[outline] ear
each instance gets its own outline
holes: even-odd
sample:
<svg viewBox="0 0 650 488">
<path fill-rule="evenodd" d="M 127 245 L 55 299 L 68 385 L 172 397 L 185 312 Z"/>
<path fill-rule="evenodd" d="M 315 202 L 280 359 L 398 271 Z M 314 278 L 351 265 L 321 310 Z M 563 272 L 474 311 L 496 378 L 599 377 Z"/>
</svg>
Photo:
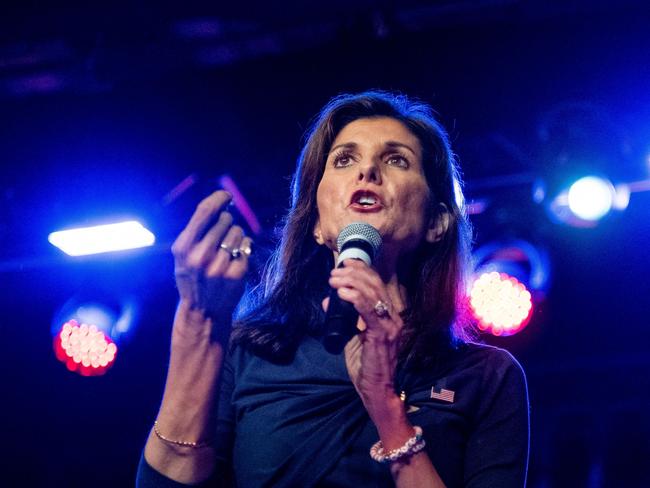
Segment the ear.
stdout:
<svg viewBox="0 0 650 488">
<path fill-rule="evenodd" d="M 427 229 L 425 238 L 428 243 L 434 243 L 440 241 L 448 230 L 450 219 L 450 214 L 447 206 L 443 203 L 439 203 L 434 216 L 430 220 L 428 229 Z"/>
<path fill-rule="evenodd" d="M 313 235 L 316 241 L 319 245 L 323 245 L 325 242 L 323 238 L 321 229 L 320 225 L 320 221 L 318 218 L 317 220 L 313 230 Z"/>
</svg>

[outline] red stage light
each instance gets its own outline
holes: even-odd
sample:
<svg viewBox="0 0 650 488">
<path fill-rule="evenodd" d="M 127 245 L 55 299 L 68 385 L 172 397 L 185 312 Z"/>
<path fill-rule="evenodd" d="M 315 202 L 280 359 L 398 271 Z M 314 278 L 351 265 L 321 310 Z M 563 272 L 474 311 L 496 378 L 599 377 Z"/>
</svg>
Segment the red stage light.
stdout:
<svg viewBox="0 0 650 488">
<path fill-rule="evenodd" d="M 531 317 L 533 308 L 531 294 L 521 282 L 505 273 L 490 272 L 481 274 L 479 278 L 474 281 L 470 293 L 470 306 L 481 330 L 486 331 L 498 336 L 502 335 L 507 336 L 518 332 L 526 326 Z"/>
<path fill-rule="evenodd" d="M 54 348 L 57 359 L 64 363 L 68 369 L 84 376 L 91 376 L 102 375 L 111 367 L 115 360 L 117 351 L 117 347 L 113 341 L 94 325 L 80 324 L 73 319 L 64 324 L 60 331 L 55 337 Z"/>
</svg>

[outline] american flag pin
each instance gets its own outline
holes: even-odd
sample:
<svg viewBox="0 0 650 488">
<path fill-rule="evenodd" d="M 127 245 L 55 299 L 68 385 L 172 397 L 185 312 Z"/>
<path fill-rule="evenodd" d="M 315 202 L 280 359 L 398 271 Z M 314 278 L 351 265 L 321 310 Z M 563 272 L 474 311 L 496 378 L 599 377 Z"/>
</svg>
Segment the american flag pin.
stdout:
<svg viewBox="0 0 650 488">
<path fill-rule="evenodd" d="M 454 391 L 441 388 L 438 393 L 434 385 L 431 389 L 431 398 L 451 403 L 455 402 L 454 401 L 455 393 Z"/>
</svg>

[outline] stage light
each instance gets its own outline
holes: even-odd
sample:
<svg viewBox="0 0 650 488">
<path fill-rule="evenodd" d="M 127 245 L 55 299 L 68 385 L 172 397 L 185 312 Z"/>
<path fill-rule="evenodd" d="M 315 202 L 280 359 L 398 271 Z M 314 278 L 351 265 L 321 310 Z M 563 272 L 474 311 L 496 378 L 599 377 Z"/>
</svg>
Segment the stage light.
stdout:
<svg viewBox="0 0 650 488">
<path fill-rule="evenodd" d="M 600 176 L 590 175 L 574 180 L 572 184 L 564 187 L 549 201 L 547 208 L 550 217 L 556 222 L 576 227 L 583 227 L 588 228 L 597 226 L 598 222 L 614 211 L 622 211 L 627 208 L 634 183 L 620 183 L 615 186 L 606 178 Z"/>
<path fill-rule="evenodd" d="M 77 256 L 93 254 L 144 247 L 153 245 L 155 241 L 155 236 L 139 222 L 135 221 L 124 222 L 52 232 L 48 237 L 49 242 L 71 256 Z"/>
<path fill-rule="evenodd" d="M 587 221 L 596 221 L 601 219 L 611 210 L 614 198 L 615 191 L 613 185 L 609 181 L 599 177 L 593 176 L 586 176 L 573 183 L 569 189 L 567 194 L 569 208 L 577 217 Z"/>
<path fill-rule="evenodd" d="M 629 184 L 624 183 L 616 185 L 613 197 L 612 204 L 612 208 L 619 211 L 623 211 L 628 207 L 631 195 L 631 189 Z"/>
<path fill-rule="evenodd" d="M 467 294 L 469 308 L 480 330 L 498 336 L 507 336 L 515 334 L 527 326 L 532 316 L 535 305 L 543 299 L 549 282 L 549 268 L 548 259 L 545 252 L 523 240 L 504 242 L 492 242 L 478 248 L 473 254 L 475 269 Z"/>
<path fill-rule="evenodd" d="M 71 371 L 76 372 L 84 376 L 96 376 L 104 374 L 115 362 L 117 351 L 117 346 L 111 339 L 95 325 L 81 324 L 74 320 L 70 320 L 64 324 L 54 340 L 55 355 Z"/>
<path fill-rule="evenodd" d="M 53 319 L 52 327 L 54 352 L 58 360 L 65 364 L 68 370 L 86 376 L 95 376 L 104 374 L 115 362 L 118 349 L 118 344 L 123 342 L 135 320 L 136 314 L 136 308 L 132 299 L 124 299 L 118 304 L 111 304 L 97 300 L 88 301 L 78 297 L 72 297 L 61 309 Z"/>
<path fill-rule="evenodd" d="M 495 335 L 511 335 L 520 331 L 528 322 L 532 314 L 533 307 L 531 294 L 521 282 L 505 273 L 493 272 L 482 273 L 474 282 L 470 292 L 470 304 L 474 315 L 478 320 L 478 325 L 481 330 L 490 332 Z"/>
</svg>

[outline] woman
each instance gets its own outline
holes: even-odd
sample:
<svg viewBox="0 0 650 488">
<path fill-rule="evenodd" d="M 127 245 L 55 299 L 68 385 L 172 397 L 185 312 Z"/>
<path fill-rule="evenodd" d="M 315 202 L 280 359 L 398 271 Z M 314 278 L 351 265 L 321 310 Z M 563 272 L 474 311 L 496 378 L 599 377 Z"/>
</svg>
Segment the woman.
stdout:
<svg viewBox="0 0 650 488">
<path fill-rule="evenodd" d="M 325 107 L 311 129 L 294 178 L 292 202 L 283 230 L 281 243 L 267 267 L 264 283 L 249 293 L 231 335 L 230 320 L 243 291 L 242 279 L 247 271 L 251 243 L 225 209 L 231 196 L 220 191 L 203 200 L 173 247 L 180 300 L 174 323 L 169 371 L 161 408 L 144 450 L 138 476 L 140 486 L 176 486 L 203 482 L 212 486 L 488 486 L 511 487 L 525 485 L 528 444 L 528 412 L 525 380 L 521 368 L 506 351 L 470 343 L 457 318 L 469 241 L 468 223 L 455 198 L 456 167 L 444 130 L 437 124 L 427 106 L 382 91 L 336 97 Z M 329 354 L 321 344 L 330 287 L 358 311 L 358 333 L 348 342 L 342 355 Z M 363 221 L 378 229 L 384 243 L 372 266 L 351 259 L 335 269 L 338 234 L 347 224 Z"/>
</svg>

